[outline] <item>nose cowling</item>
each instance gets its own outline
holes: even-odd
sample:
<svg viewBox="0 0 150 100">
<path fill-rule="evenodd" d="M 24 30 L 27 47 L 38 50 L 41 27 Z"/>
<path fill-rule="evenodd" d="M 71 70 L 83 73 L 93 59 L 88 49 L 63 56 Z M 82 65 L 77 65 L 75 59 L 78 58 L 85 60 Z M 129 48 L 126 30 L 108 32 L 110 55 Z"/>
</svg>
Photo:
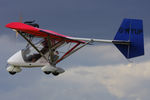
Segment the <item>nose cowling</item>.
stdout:
<svg viewBox="0 0 150 100">
<path fill-rule="evenodd" d="M 24 64 L 24 59 L 23 61 L 21 50 L 19 51 L 12 56 L 7 60 L 7 63 L 11 65 L 18 65 L 18 66 L 22 64 L 23 62 Z"/>
</svg>

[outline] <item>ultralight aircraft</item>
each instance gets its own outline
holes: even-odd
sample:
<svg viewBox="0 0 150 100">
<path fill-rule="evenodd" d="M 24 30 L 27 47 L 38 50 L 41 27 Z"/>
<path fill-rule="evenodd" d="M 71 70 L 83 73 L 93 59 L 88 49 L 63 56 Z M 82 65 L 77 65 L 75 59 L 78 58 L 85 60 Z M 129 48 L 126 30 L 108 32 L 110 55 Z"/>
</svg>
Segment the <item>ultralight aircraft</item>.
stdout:
<svg viewBox="0 0 150 100">
<path fill-rule="evenodd" d="M 9 58 L 7 62 L 10 65 L 7 67 L 7 71 L 12 75 L 17 74 L 15 73 L 21 72 L 23 66 L 25 68 L 41 67 L 41 69 L 45 74 L 49 74 L 51 73 L 56 76 L 66 71 L 58 66 L 57 68 L 57 64 L 77 51 L 82 48 L 94 42 L 111 43 L 113 43 L 125 57 L 126 58 L 128 59 L 139 56 L 144 55 L 144 49 L 143 28 L 143 24 L 142 20 L 138 19 L 124 19 L 122 23 L 113 40 L 96 39 L 84 38 L 80 38 L 72 37 L 60 34 L 50 30 L 41 29 L 38 24 L 33 21 L 27 21 L 23 23 L 19 22 L 12 22 L 7 24 L 6 27 L 11 29 L 17 33 L 15 34 L 20 34 L 27 42 L 27 44 L 25 48 L 19 51 Z M 42 40 L 40 40 L 36 43 L 32 42 L 34 41 L 32 40 L 36 38 L 40 38 Z M 61 53 L 60 49 L 64 47 L 68 49 L 63 53 Z"/>
</svg>

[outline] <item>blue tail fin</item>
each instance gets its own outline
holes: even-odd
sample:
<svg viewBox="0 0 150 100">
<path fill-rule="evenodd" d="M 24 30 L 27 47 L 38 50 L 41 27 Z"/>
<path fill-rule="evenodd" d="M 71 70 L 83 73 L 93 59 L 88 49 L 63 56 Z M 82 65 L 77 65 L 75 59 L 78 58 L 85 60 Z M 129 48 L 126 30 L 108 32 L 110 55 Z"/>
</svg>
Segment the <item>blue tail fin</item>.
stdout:
<svg viewBox="0 0 150 100">
<path fill-rule="evenodd" d="M 127 59 L 139 56 L 144 55 L 144 46 L 143 31 L 143 24 L 142 20 L 134 19 L 124 19 L 114 39 L 114 40 L 129 41 L 130 43 L 129 45 L 117 44 L 116 45 L 114 41 L 114 44 Z"/>
</svg>

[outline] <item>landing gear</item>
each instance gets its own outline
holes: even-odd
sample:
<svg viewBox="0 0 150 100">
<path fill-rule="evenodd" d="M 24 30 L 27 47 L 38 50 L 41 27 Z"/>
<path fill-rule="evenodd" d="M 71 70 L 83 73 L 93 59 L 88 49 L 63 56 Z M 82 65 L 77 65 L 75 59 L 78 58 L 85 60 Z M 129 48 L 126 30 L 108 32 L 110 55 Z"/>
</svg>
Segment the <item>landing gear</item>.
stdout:
<svg viewBox="0 0 150 100">
<path fill-rule="evenodd" d="M 44 73 L 48 75 L 52 73 L 54 76 L 57 76 L 61 73 L 56 72 L 44 71 Z"/>
<path fill-rule="evenodd" d="M 45 71 L 43 72 L 48 75 L 52 72 L 49 71 Z"/>
<path fill-rule="evenodd" d="M 14 75 L 17 73 L 15 72 L 9 72 L 9 74 Z"/>
<path fill-rule="evenodd" d="M 65 72 L 64 69 L 54 66 L 53 66 L 49 64 L 50 65 L 46 65 L 40 69 L 46 74 L 50 74 L 51 73 L 55 76 L 57 76 L 62 73 Z"/>
<path fill-rule="evenodd" d="M 7 67 L 7 72 L 8 70 L 9 74 L 14 75 L 17 73 L 21 72 L 22 69 L 20 67 L 16 67 L 16 66 L 11 65 Z"/>
<path fill-rule="evenodd" d="M 58 72 L 54 72 L 52 73 L 54 76 L 58 76 L 60 74 Z"/>
</svg>

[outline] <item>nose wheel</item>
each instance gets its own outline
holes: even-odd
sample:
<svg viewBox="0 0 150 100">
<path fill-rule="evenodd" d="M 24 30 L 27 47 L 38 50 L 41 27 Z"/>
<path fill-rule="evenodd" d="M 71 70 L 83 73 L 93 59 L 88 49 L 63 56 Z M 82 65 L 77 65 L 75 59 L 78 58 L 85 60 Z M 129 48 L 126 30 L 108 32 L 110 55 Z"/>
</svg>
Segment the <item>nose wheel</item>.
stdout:
<svg viewBox="0 0 150 100">
<path fill-rule="evenodd" d="M 14 75 L 17 73 L 15 72 L 9 72 L 9 74 Z"/>
</svg>

